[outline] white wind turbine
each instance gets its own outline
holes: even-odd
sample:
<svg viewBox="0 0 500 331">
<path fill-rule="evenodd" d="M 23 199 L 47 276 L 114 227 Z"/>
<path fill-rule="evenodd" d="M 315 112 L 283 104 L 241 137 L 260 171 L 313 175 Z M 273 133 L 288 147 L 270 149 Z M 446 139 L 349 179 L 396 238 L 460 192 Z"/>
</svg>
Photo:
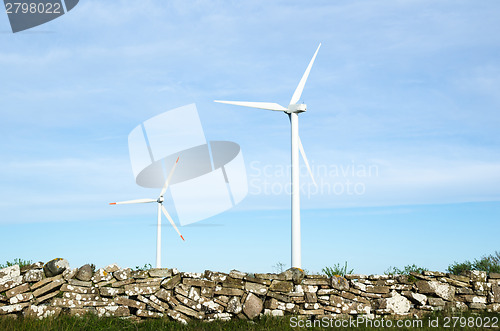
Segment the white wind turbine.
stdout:
<svg viewBox="0 0 500 331">
<path fill-rule="evenodd" d="M 178 157 L 164 185 L 158 198 L 156 199 L 140 199 L 125 201 L 120 202 L 110 203 L 110 205 L 126 204 L 147 203 L 158 202 L 157 231 L 157 238 L 156 261 L 156 268 L 161 268 L 161 212 L 165 215 L 179 235 L 184 242 L 184 239 L 179 231 L 171 217 L 163 205 L 164 200 L 163 196 L 167 190 L 170 181 L 173 175 L 175 169 L 180 158 Z"/>
<path fill-rule="evenodd" d="M 301 243 L 300 220 L 300 201 L 299 178 L 299 149 L 305 163 L 315 185 L 316 185 L 306 156 L 299 136 L 298 119 L 298 114 L 307 111 L 306 104 L 297 104 L 300 98 L 310 71 L 322 43 L 320 43 L 298 85 L 287 108 L 276 103 L 264 102 L 251 102 L 229 101 L 224 101 L 214 100 L 216 102 L 276 111 L 282 111 L 289 115 L 291 126 L 291 185 L 292 189 L 291 194 L 291 266 L 297 268 L 301 268 Z"/>
</svg>

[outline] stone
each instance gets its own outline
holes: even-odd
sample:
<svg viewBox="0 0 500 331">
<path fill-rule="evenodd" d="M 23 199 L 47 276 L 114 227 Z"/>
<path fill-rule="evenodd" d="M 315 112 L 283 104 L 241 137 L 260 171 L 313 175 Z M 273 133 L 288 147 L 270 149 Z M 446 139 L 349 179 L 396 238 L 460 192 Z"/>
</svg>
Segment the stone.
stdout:
<svg viewBox="0 0 500 331">
<path fill-rule="evenodd" d="M 464 295 L 463 298 L 464 301 L 470 303 L 484 303 L 484 305 L 487 301 L 487 299 L 485 296 L 469 295 Z"/>
<path fill-rule="evenodd" d="M 415 283 L 420 293 L 427 294 L 434 294 L 448 301 L 453 301 L 455 293 L 455 288 L 449 284 L 441 283 L 437 281 L 426 281 L 420 280 Z"/>
<path fill-rule="evenodd" d="M 439 307 L 444 307 L 445 305 L 445 301 L 443 299 L 439 298 L 429 297 L 428 299 L 428 303 L 430 306 Z"/>
<path fill-rule="evenodd" d="M 488 305 L 487 310 L 489 312 L 500 312 L 500 304 L 498 303 L 493 303 L 495 304 Z"/>
<path fill-rule="evenodd" d="M 21 284 L 22 284 L 23 280 L 23 277 L 21 276 L 17 276 L 15 277 L 10 279 L 4 278 L 5 279 L 1 282 L 0 283 L 0 293 L 4 292 Z"/>
<path fill-rule="evenodd" d="M 92 266 L 89 264 L 85 264 L 79 268 L 75 276 L 77 280 L 84 281 L 90 281 L 93 275 L 93 273 Z"/>
<path fill-rule="evenodd" d="M 470 278 L 466 276 L 461 275 L 447 274 L 447 277 L 461 282 L 468 283 L 470 282 Z"/>
<path fill-rule="evenodd" d="M 63 284 L 60 289 L 61 291 L 66 292 L 71 292 L 85 294 L 97 294 L 99 293 L 99 289 L 94 287 L 89 287 L 79 286 L 68 284 Z"/>
<path fill-rule="evenodd" d="M 470 278 L 471 281 L 476 282 L 486 282 L 487 280 L 487 274 L 485 271 L 471 270 L 470 271 L 466 271 L 463 273 L 466 277 Z"/>
<path fill-rule="evenodd" d="M 153 268 L 148 271 L 150 277 L 157 278 L 167 278 L 172 277 L 172 270 L 167 268 Z"/>
<path fill-rule="evenodd" d="M 252 319 L 258 316 L 262 312 L 263 308 L 263 304 L 261 300 L 257 296 L 252 293 L 249 293 L 243 305 L 242 309 L 244 314 L 250 319 Z"/>
<path fill-rule="evenodd" d="M 486 304 L 484 303 L 477 303 L 473 302 L 475 303 L 469 303 L 468 305 L 470 309 L 477 310 L 485 310 L 486 308 Z"/>
<path fill-rule="evenodd" d="M 418 305 L 422 306 L 426 305 L 427 301 L 427 296 L 423 294 L 412 292 L 406 292 L 402 294 L 409 299 L 409 300 Z"/>
<path fill-rule="evenodd" d="M 129 296 L 136 296 L 140 294 L 143 295 L 153 294 L 159 290 L 161 288 L 157 285 L 145 286 L 140 286 L 132 284 L 130 285 L 125 285 L 125 294 Z"/>
<path fill-rule="evenodd" d="M 68 268 L 62 273 L 63 279 L 67 280 L 71 279 L 75 277 L 77 272 L 78 272 L 78 269 L 76 268 L 70 269 L 72 268 Z"/>
<path fill-rule="evenodd" d="M 152 301 L 148 298 L 141 295 L 140 295 L 136 298 L 139 300 L 143 302 L 154 309 L 160 312 L 165 312 L 165 308 L 160 304 L 158 304 Z"/>
<path fill-rule="evenodd" d="M 0 284 L 7 281 L 11 280 L 17 277 L 21 276 L 20 269 L 19 265 L 15 265 L 1 269 L 0 270 Z"/>
<path fill-rule="evenodd" d="M 99 290 L 100 295 L 103 296 L 108 297 L 112 297 L 124 294 L 124 289 L 122 288 L 104 287 L 100 287 Z"/>
<path fill-rule="evenodd" d="M 27 292 L 25 293 L 21 293 L 14 296 L 10 298 L 9 302 L 11 303 L 9 304 L 15 304 L 28 301 L 32 299 L 33 298 L 33 294 L 31 292 Z"/>
<path fill-rule="evenodd" d="M 6 297 L 10 299 L 10 298 L 15 296 L 18 294 L 26 292 L 30 290 L 30 286 L 26 283 L 24 283 L 5 292 Z"/>
<path fill-rule="evenodd" d="M 390 291 L 389 287 L 385 286 L 376 286 L 370 285 L 366 287 L 366 292 L 368 293 L 372 293 L 385 294 L 390 293 Z"/>
<path fill-rule="evenodd" d="M 215 288 L 214 294 L 216 295 L 235 296 L 242 296 L 244 292 L 243 290 L 235 288 L 224 288 L 218 285 Z"/>
<path fill-rule="evenodd" d="M 135 300 L 130 299 L 126 297 L 118 296 L 120 297 L 115 297 L 113 300 L 113 302 L 117 304 L 134 308 L 139 309 L 146 309 L 146 304 Z"/>
<path fill-rule="evenodd" d="M 489 279 L 500 279 L 500 273 L 490 273 L 488 276 Z"/>
<path fill-rule="evenodd" d="M 164 280 L 165 281 L 161 282 L 161 287 L 165 288 L 166 290 L 170 290 L 172 289 L 179 284 L 180 284 L 181 280 L 181 278 L 180 274 L 177 275 L 172 277 L 172 278 Z"/>
<path fill-rule="evenodd" d="M 125 285 L 133 284 L 135 281 L 135 279 L 131 278 L 128 279 L 119 281 L 118 281 L 111 284 L 112 287 L 121 287 Z"/>
<path fill-rule="evenodd" d="M 60 258 L 56 258 L 46 263 L 43 268 L 46 277 L 53 277 L 62 274 L 68 267 L 69 269 L 69 263 L 66 259 Z"/>
<path fill-rule="evenodd" d="M 43 295 L 49 292 L 62 286 L 62 285 L 65 281 L 61 279 L 57 279 L 53 281 L 40 288 L 39 288 L 34 291 L 33 292 L 33 296 L 38 297 Z"/>
<path fill-rule="evenodd" d="M 220 284 L 221 286 L 227 288 L 244 289 L 244 286 L 245 282 L 241 279 L 239 279 L 233 278 L 229 276 L 225 281 Z"/>
<path fill-rule="evenodd" d="M 101 299 L 100 295 L 96 294 L 85 294 L 69 292 L 64 292 L 63 294 L 63 298 L 66 299 L 73 299 L 79 301 L 100 301 Z"/>
<path fill-rule="evenodd" d="M 124 269 L 120 269 L 114 272 L 113 271 L 113 276 L 119 281 L 130 279 L 131 277 L 132 270 L 130 268 L 126 268 Z"/>
<path fill-rule="evenodd" d="M 392 292 L 392 297 L 382 299 L 378 299 L 378 309 L 386 309 L 393 313 L 398 315 L 402 315 L 408 313 L 411 307 L 411 304 L 409 300 L 395 291 Z"/>
<path fill-rule="evenodd" d="M 100 268 L 94 273 L 91 279 L 93 283 L 99 283 L 104 281 L 105 282 L 109 281 L 113 279 L 113 277 L 112 273 L 108 273 L 104 268 Z"/>
<path fill-rule="evenodd" d="M 273 280 L 271 284 L 269 289 L 270 291 L 279 292 L 289 292 L 293 291 L 293 283 L 289 281 L 287 281 Z"/>
<path fill-rule="evenodd" d="M 214 281 L 199 279 L 188 278 L 184 278 L 182 281 L 182 283 L 188 286 L 207 287 L 215 287 L 216 283 Z"/>
<path fill-rule="evenodd" d="M 266 295 L 268 291 L 268 290 L 267 286 L 263 285 L 258 283 L 246 282 L 244 287 L 246 291 L 259 295 Z"/>
<path fill-rule="evenodd" d="M 230 277 L 237 279 L 244 279 L 247 275 L 248 274 L 237 270 L 231 270 L 229 274 Z"/>
<path fill-rule="evenodd" d="M 29 303 L 19 303 L 21 304 L 16 304 L 4 306 L 0 307 L 0 315 L 4 315 L 8 314 L 15 313 L 22 311 L 25 307 L 29 306 Z"/>
<path fill-rule="evenodd" d="M 495 284 L 493 285 L 492 285 L 490 294 L 489 295 L 489 301 L 492 303 L 500 303 L 500 285 Z"/>
<path fill-rule="evenodd" d="M 349 282 L 346 278 L 339 276 L 332 276 L 330 279 L 330 283 L 331 287 L 337 290 L 344 291 L 350 290 L 349 289 Z"/>
<path fill-rule="evenodd" d="M 25 273 L 30 270 L 35 269 L 43 269 L 44 262 L 37 262 L 32 264 L 31 264 L 20 267 L 20 271 L 21 275 Z"/>
<path fill-rule="evenodd" d="M 235 296 L 236 297 L 232 297 L 227 304 L 227 306 L 226 311 L 230 313 L 236 314 L 240 314 L 238 313 L 242 312 L 242 306 L 239 298 Z"/>
<path fill-rule="evenodd" d="M 125 317 L 130 315 L 130 310 L 128 307 L 124 306 L 108 305 L 110 306 L 96 307 L 96 310 L 97 316 L 102 317 Z"/>
<path fill-rule="evenodd" d="M 227 279 L 228 275 L 224 273 L 209 271 L 211 270 L 205 270 L 204 277 L 209 280 L 219 283 L 223 282 Z"/>
<path fill-rule="evenodd" d="M 161 318 L 164 316 L 163 313 L 151 311 L 149 310 L 138 309 L 136 312 L 136 315 L 140 317 L 151 318 Z"/>
<path fill-rule="evenodd" d="M 23 276 L 23 282 L 37 282 L 43 279 L 43 270 L 39 269 L 30 269 L 32 270 L 28 270 Z"/>
<path fill-rule="evenodd" d="M 115 263 L 109 265 L 105 267 L 104 266 L 104 271 L 106 271 L 108 273 L 112 273 L 119 270 L 121 268 Z"/>
<path fill-rule="evenodd" d="M 186 315 L 189 316 L 202 320 L 204 318 L 205 314 L 203 313 L 182 305 L 179 305 L 175 307 L 174 310 Z"/>
<path fill-rule="evenodd" d="M 55 317 L 59 316 L 63 308 L 57 307 L 56 307 L 31 305 L 28 308 L 23 311 L 23 315 L 26 317 L 32 318 L 43 319 L 49 317 Z"/>
<path fill-rule="evenodd" d="M 290 268 L 280 274 L 284 279 L 288 281 L 291 281 L 295 284 L 293 285 L 297 285 L 301 284 L 305 277 L 305 273 L 302 269 L 298 268 Z M 314 285 L 316 284 L 311 284 Z"/>
<path fill-rule="evenodd" d="M 132 270 L 131 273 L 131 277 L 137 279 L 144 279 L 149 277 L 149 274 L 147 270 Z"/>
<path fill-rule="evenodd" d="M 37 305 L 52 298 L 56 296 L 60 293 L 62 292 L 58 291 L 55 291 L 39 297 L 37 298 L 36 298 L 35 302 Z"/>
<path fill-rule="evenodd" d="M 446 273 L 435 271 L 430 271 L 424 270 L 423 273 L 423 275 L 427 276 L 438 277 L 442 277 L 446 276 Z"/>
<path fill-rule="evenodd" d="M 318 299 L 316 293 L 305 293 L 304 298 L 305 302 L 308 303 L 314 303 L 318 301 Z"/>
</svg>

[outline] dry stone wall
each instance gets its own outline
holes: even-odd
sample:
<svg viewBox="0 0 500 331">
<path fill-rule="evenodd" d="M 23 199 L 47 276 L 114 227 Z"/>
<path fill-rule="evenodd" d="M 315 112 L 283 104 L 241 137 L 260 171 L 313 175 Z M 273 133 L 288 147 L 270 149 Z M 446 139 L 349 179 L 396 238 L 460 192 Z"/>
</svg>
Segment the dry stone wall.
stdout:
<svg viewBox="0 0 500 331">
<path fill-rule="evenodd" d="M 352 315 L 363 315 L 368 318 L 385 317 L 389 315 L 419 318 L 427 313 L 438 310 L 481 310 L 500 312 L 500 274 L 472 271 L 460 276 L 428 271 L 421 274 L 401 275 L 352 275 L 328 277 L 324 275 L 306 275 L 299 269 L 290 269 L 280 274 L 249 274 L 233 270 L 229 274 L 207 270 L 203 273 L 187 273 L 172 269 L 133 270 L 129 268 L 120 268 L 115 264 L 93 271 L 89 264 L 73 270 L 65 259 L 55 259 L 45 264 L 40 262 L 20 268 L 17 264 L 0 270 L 0 316 L 41 318 L 63 314 L 82 315 L 90 312 L 102 316 L 113 316 L 140 320 L 148 318 L 169 318 L 185 324 L 193 319 L 210 321 L 216 319 L 227 320 L 235 318 L 252 319 L 262 315 L 282 316 L 288 314 L 300 315 L 306 318 L 342 318 Z"/>
</svg>

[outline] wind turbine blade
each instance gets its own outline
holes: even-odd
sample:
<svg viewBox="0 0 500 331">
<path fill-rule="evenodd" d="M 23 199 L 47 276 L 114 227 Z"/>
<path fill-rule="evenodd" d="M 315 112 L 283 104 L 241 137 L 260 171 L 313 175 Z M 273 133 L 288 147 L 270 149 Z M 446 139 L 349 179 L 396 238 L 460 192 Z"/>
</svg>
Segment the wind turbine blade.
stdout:
<svg viewBox="0 0 500 331">
<path fill-rule="evenodd" d="M 318 52 L 321 46 L 321 43 L 320 43 L 306 70 L 299 83 L 294 93 L 290 102 L 290 104 L 296 104 L 299 100 L 301 96 L 303 90 L 309 74 Z"/>
<path fill-rule="evenodd" d="M 214 100 L 214 102 L 229 104 L 254 108 L 270 110 L 277 111 L 287 111 L 288 109 L 276 103 L 262 102 L 250 102 L 230 101 L 226 101 Z"/>
<path fill-rule="evenodd" d="M 175 169 L 179 160 L 179 156 L 170 172 L 168 177 L 164 185 L 160 194 L 160 196 L 163 196 L 167 189 L 170 181 L 173 175 Z"/>
<path fill-rule="evenodd" d="M 161 205 L 162 210 L 164 214 L 170 222 L 171 224 L 179 235 L 184 242 L 185 240 L 179 231 L 174 222 L 163 205 Z"/>
<path fill-rule="evenodd" d="M 156 201 L 158 200 L 152 199 L 137 199 L 135 200 L 131 200 L 119 202 L 110 203 L 110 205 L 127 204 L 145 203 L 157 202 Z"/>
<path fill-rule="evenodd" d="M 311 169 L 307 158 L 302 144 L 301 141 L 300 136 L 299 139 L 299 149 L 306 166 L 313 182 L 316 187 L 317 185 L 317 184 L 315 180 Z"/>
</svg>

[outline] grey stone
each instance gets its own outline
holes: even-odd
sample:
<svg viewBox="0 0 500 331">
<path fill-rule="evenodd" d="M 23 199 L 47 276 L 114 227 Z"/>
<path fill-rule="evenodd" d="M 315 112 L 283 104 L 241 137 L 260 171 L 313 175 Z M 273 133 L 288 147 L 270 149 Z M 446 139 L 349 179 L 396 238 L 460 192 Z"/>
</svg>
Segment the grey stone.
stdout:
<svg viewBox="0 0 500 331">
<path fill-rule="evenodd" d="M 26 282 L 37 282 L 43 279 L 43 270 L 39 269 L 32 269 L 28 271 L 23 275 L 23 281 Z"/>
<path fill-rule="evenodd" d="M 97 316 L 102 317 L 125 317 L 130 315 L 130 310 L 128 307 L 124 306 L 108 305 L 110 306 L 96 307 L 96 310 Z"/>
<path fill-rule="evenodd" d="M 263 308 L 263 304 L 261 300 L 257 296 L 252 293 L 249 293 L 243 305 L 243 313 L 250 319 L 252 319 L 258 316 L 262 312 Z"/>
<path fill-rule="evenodd" d="M 112 273 L 119 270 L 121 268 L 115 263 L 109 265 L 105 267 L 104 266 L 104 271 L 106 271 L 108 273 Z"/>
<path fill-rule="evenodd" d="M 500 279 L 500 273 L 490 273 L 488 276 L 489 279 Z"/>
<path fill-rule="evenodd" d="M 70 269 L 72 268 L 67 268 L 62 274 L 63 278 L 66 280 L 73 279 L 78 271 L 78 269 L 76 268 Z"/>
<path fill-rule="evenodd" d="M 6 292 L 6 297 L 10 299 L 10 298 L 15 296 L 15 295 L 29 291 L 30 289 L 29 285 L 26 283 L 25 283 L 18 286 L 7 291 Z"/>
<path fill-rule="evenodd" d="M 113 271 L 113 276 L 119 281 L 121 281 L 126 280 L 131 278 L 132 271 L 130 268 L 126 268 L 124 269 L 120 269 L 114 272 Z"/>
<path fill-rule="evenodd" d="M 473 270 L 469 271 L 465 271 L 463 274 L 471 279 L 471 281 L 476 282 L 486 282 L 487 280 L 487 273 L 484 271 Z"/>
<path fill-rule="evenodd" d="M 270 291 L 279 292 L 289 292 L 293 291 L 293 284 L 291 281 L 287 281 L 273 280 L 269 289 Z"/>
<path fill-rule="evenodd" d="M 167 268 L 154 268 L 147 271 L 149 272 L 149 276 L 155 278 L 163 278 L 172 277 L 172 270 Z"/>
<path fill-rule="evenodd" d="M 395 291 L 392 292 L 392 297 L 382 299 L 378 299 L 378 309 L 386 309 L 392 313 L 399 315 L 402 315 L 408 313 L 411 307 L 411 304 L 409 300 Z"/>
<path fill-rule="evenodd" d="M 339 276 L 332 276 L 330 279 L 330 281 L 331 287 L 337 290 L 345 291 L 349 290 L 350 287 L 349 282 L 346 278 Z"/>
<path fill-rule="evenodd" d="M 99 268 L 94 274 L 91 279 L 94 283 L 99 283 L 104 281 L 105 282 L 109 281 L 113 279 L 113 277 L 112 273 L 110 273 L 106 272 L 104 268 Z"/>
<path fill-rule="evenodd" d="M 244 279 L 245 275 L 246 277 L 247 275 L 248 274 L 237 270 L 231 270 L 229 274 L 230 277 L 237 279 Z"/>
<path fill-rule="evenodd" d="M 30 305 L 28 308 L 23 311 L 23 315 L 26 317 L 41 319 L 49 317 L 55 317 L 59 316 L 63 308 L 57 307 L 44 306 L 42 305 L 38 306 L 34 305 Z"/>
<path fill-rule="evenodd" d="M 146 309 L 146 304 L 143 303 L 135 300 L 130 299 L 126 297 L 123 297 L 119 296 L 121 297 L 116 297 L 112 300 L 117 304 L 122 305 L 138 309 Z"/>
<path fill-rule="evenodd" d="M 62 285 L 65 281 L 61 279 L 57 279 L 49 283 L 44 286 L 39 288 L 32 292 L 35 297 L 43 296 L 42 295 L 47 293 L 48 292 L 58 288 L 62 286 Z"/>
<path fill-rule="evenodd" d="M 60 258 L 56 258 L 46 263 L 43 268 L 46 277 L 53 277 L 63 273 L 68 267 L 69 269 L 69 263 L 66 259 Z"/>
<path fill-rule="evenodd" d="M 230 299 L 227 305 L 227 309 L 226 307 L 227 312 L 235 314 L 239 314 L 242 310 L 242 306 L 239 297 L 238 297 L 235 296 Z"/>
<path fill-rule="evenodd" d="M 21 275 L 19 265 L 15 265 L 1 269 L 0 270 L 0 284 L 18 277 Z"/>
<path fill-rule="evenodd" d="M 283 276 L 285 280 L 290 281 L 294 281 L 292 282 L 296 285 L 302 284 L 301 283 L 305 277 L 305 273 L 302 269 L 298 268 L 291 268 L 287 270 L 280 274 L 280 276 Z M 316 284 L 312 284 L 310 285 L 314 285 Z"/>
<path fill-rule="evenodd" d="M 428 303 L 430 306 L 439 307 L 444 307 L 445 305 L 445 301 L 443 299 L 439 298 L 429 297 L 428 299 Z"/>
<path fill-rule="evenodd" d="M 496 284 L 492 285 L 490 296 L 490 302 L 493 303 L 500 303 L 500 286 Z"/>
<path fill-rule="evenodd" d="M 267 286 L 261 284 L 249 282 L 246 282 L 245 285 L 245 290 L 252 293 L 259 295 L 266 295 L 268 291 L 268 290 Z"/>
<path fill-rule="evenodd" d="M 453 301 L 455 293 L 455 288 L 445 283 L 441 283 L 437 281 L 428 281 L 420 280 L 415 283 L 420 293 L 427 294 L 434 294 L 448 301 Z"/>
<path fill-rule="evenodd" d="M 181 280 L 181 278 L 180 274 L 177 275 L 169 279 L 167 279 L 161 283 L 161 286 L 166 289 L 169 290 L 173 289 L 176 285 L 180 284 Z"/>
<path fill-rule="evenodd" d="M 93 273 L 92 268 L 90 264 L 85 264 L 79 268 L 75 277 L 79 280 L 82 281 L 90 281 L 93 275 Z"/>
</svg>

